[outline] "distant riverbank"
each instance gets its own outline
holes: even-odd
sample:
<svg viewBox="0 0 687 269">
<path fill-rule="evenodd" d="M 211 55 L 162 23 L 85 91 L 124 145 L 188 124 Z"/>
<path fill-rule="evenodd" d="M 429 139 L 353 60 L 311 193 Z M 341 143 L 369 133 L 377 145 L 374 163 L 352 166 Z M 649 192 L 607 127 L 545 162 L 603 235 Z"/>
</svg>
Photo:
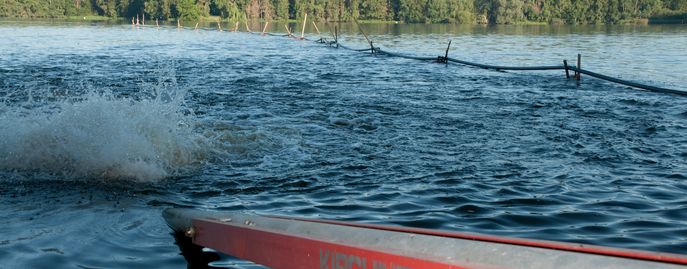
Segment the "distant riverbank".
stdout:
<svg viewBox="0 0 687 269">
<path fill-rule="evenodd" d="M 587 0 L 545 0 L 531 1 L 509 0 L 360 0 L 339 1 L 237 0 L 230 1 L 210 0 L 174 0 L 82 1 L 3 0 L 0 6 L 0 18 L 36 18 L 100 20 L 129 20 L 137 18 L 142 21 L 144 16 L 149 20 L 153 18 L 170 21 L 179 19 L 183 22 L 201 22 L 205 20 L 224 21 L 230 22 L 251 20 L 274 21 L 302 21 L 307 14 L 310 21 L 350 22 L 355 21 L 403 23 L 487 24 L 568 24 L 572 25 L 629 24 L 687 24 L 687 0 L 636 0 L 632 1 L 612 0 L 603 1 Z"/>
<path fill-rule="evenodd" d="M 562 21 L 541 22 L 535 21 L 521 21 L 505 24 L 482 24 L 483 25 L 540 25 L 544 26 L 549 25 L 631 25 L 649 25 L 672 24 L 687 24 L 687 12 L 682 14 L 664 15 L 655 16 L 643 19 L 629 19 L 610 24 L 603 23 L 589 24 L 569 24 Z M 5 22 L 44 22 L 48 21 L 61 22 L 94 22 L 123 23 L 131 23 L 131 18 L 119 17 L 110 17 L 94 15 L 87 15 L 85 16 L 43 17 L 0 17 L 0 23 Z M 181 20 L 183 25 L 189 25 L 193 26 L 196 23 L 203 25 L 215 24 L 219 22 L 223 24 L 232 25 L 237 22 L 244 24 L 246 20 L 235 20 L 213 16 L 201 17 L 194 20 Z M 363 24 L 434 24 L 457 25 L 480 25 L 480 24 L 452 23 L 410 23 L 401 21 L 387 20 L 358 20 Z M 279 20 L 251 19 L 248 23 L 257 25 L 267 22 L 280 25 L 285 23 L 296 24 L 303 22 L 297 19 Z M 175 24 L 180 19 L 174 18 L 169 18 L 157 21 L 161 24 Z M 353 22 L 328 22 L 318 21 L 317 24 L 347 24 Z M 145 24 L 150 25 L 155 25 L 155 19 L 146 18 Z M 144 23 L 141 17 L 138 24 Z"/>
</svg>

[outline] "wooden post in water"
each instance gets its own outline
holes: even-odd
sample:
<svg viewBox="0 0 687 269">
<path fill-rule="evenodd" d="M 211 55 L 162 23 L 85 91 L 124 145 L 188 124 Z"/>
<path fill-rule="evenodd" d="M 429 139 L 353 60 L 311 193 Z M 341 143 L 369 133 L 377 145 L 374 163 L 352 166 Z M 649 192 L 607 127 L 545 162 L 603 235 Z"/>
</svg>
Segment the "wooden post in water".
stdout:
<svg viewBox="0 0 687 269">
<path fill-rule="evenodd" d="M 251 29 L 250 31 L 248 20 L 248 16 L 247 12 L 245 13 L 244 14 L 246 31 L 250 33 L 252 33 Z"/>
<path fill-rule="evenodd" d="M 221 24 L 219 20 L 217 22 L 218 31 L 222 32 L 223 30 L 221 26 Z"/>
<path fill-rule="evenodd" d="M 360 31 L 364 36 L 366 40 L 367 40 L 369 44 L 371 49 L 371 53 L 375 53 L 375 48 L 374 50 L 373 42 L 370 40 L 365 32 L 358 22 L 357 19 L 354 19 L 354 21 L 358 27 Z"/>
<path fill-rule="evenodd" d="M 564 67 L 565 71 L 566 79 L 570 79 L 569 70 L 569 69 L 568 65 L 567 60 L 563 60 Z"/>
<path fill-rule="evenodd" d="M 145 13 L 143 13 L 142 16 L 142 25 L 145 26 Z"/>
<path fill-rule="evenodd" d="M 239 27 L 239 22 L 238 20 L 235 24 L 235 28 L 234 28 L 233 32 L 237 32 Z"/>
<path fill-rule="evenodd" d="M 137 26 L 140 25 L 139 15 L 137 13 L 136 18 L 136 24 Z"/>
<path fill-rule="evenodd" d="M 269 22 L 270 21 L 266 21 L 266 22 L 263 28 L 261 35 L 265 35 L 266 34 L 266 30 L 268 26 Z"/>
<path fill-rule="evenodd" d="M 315 22 L 316 21 L 312 21 L 312 23 L 315 29 L 319 36 L 321 34 Z"/>
<path fill-rule="evenodd" d="M 180 23 L 181 19 L 178 19 L 177 21 L 177 25 L 178 31 L 181 27 L 181 24 Z"/>
<path fill-rule="evenodd" d="M 289 29 L 287 24 L 284 25 L 288 35 L 288 37 L 292 37 L 292 33 L 291 33 L 290 29 Z"/>
<path fill-rule="evenodd" d="M 307 13 L 305 13 L 302 29 L 300 40 L 304 39 L 304 34 L 305 28 L 307 21 Z"/>
<path fill-rule="evenodd" d="M 581 80 L 581 54 L 578 54 L 577 57 L 577 65 L 576 80 L 579 81 Z"/>
<path fill-rule="evenodd" d="M 334 39 L 337 48 L 339 47 L 338 40 L 338 26 L 335 26 L 334 29 L 335 30 L 334 33 L 335 41 Z"/>
<path fill-rule="evenodd" d="M 332 27 L 325 19 L 325 24 L 329 30 L 330 33 L 334 39 L 334 41 L 328 43 L 329 45 L 330 46 L 335 43 L 336 43 L 336 38 L 337 40 L 336 33 L 336 27 Z M 334 31 L 331 30 L 334 29 Z"/>
<path fill-rule="evenodd" d="M 159 23 L 158 18 L 155 19 L 156 25 L 156 26 L 159 30 L 160 26 L 159 28 Z"/>
</svg>

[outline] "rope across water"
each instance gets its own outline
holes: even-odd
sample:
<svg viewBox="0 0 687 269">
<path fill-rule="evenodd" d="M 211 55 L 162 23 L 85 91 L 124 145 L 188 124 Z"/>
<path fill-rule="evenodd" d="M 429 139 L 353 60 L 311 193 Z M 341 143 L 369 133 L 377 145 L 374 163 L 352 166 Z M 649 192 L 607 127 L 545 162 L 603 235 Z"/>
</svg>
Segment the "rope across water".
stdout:
<svg viewBox="0 0 687 269">
<path fill-rule="evenodd" d="M 575 66 L 554 65 L 550 66 L 503 66 L 483 64 L 467 61 L 449 57 L 427 57 L 410 55 L 384 50 L 378 47 L 373 46 L 370 41 L 371 48 L 354 48 L 341 44 L 338 40 L 332 41 L 328 41 L 325 37 L 315 40 L 307 38 L 298 38 L 288 34 L 283 34 L 261 33 L 272 36 L 281 36 L 327 44 L 333 47 L 345 49 L 358 52 L 369 52 L 387 55 L 393 57 L 424 61 L 436 61 L 448 63 L 449 62 L 491 70 L 504 71 L 532 71 L 555 70 L 562 70 L 578 72 L 592 77 L 627 86 L 654 92 L 674 94 L 687 96 L 687 91 L 664 88 L 621 79 L 598 73 Z M 262 34 L 255 32 L 248 32 L 254 34 Z"/>
<path fill-rule="evenodd" d="M 683 95 L 687 96 L 687 91 L 664 88 L 616 78 L 573 66 L 568 66 L 567 70 L 573 71 L 603 80 L 649 91 L 656 92 Z M 566 70 L 565 65 L 541 66 L 503 66 L 483 64 L 447 57 L 446 61 L 485 69 L 501 71 L 531 71 L 554 70 Z M 378 47 L 374 47 L 374 53 L 384 54 L 389 56 L 424 61 L 436 61 L 442 57 L 426 57 L 409 55 L 383 50 Z M 352 48 L 338 43 L 338 47 L 354 51 L 371 51 L 371 48 L 359 49 Z M 323 43 L 327 42 L 326 39 L 321 39 Z"/>
</svg>

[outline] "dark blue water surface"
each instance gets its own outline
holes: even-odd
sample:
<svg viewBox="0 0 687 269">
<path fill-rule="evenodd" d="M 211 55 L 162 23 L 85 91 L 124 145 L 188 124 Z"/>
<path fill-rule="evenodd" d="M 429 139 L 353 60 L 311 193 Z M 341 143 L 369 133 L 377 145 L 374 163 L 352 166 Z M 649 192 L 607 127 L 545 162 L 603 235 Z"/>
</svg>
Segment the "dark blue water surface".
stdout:
<svg viewBox="0 0 687 269">
<path fill-rule="evenodd" d="M 186 263 L 160 214 L 162 209 L 177 206 L 322 218 L 483 233 L 687 254 L 687 98 L 637 90 L 586 77 L 579 84 L 565 79 L 563 72 L 499 72 L 353 52 L 281 37 L 167 27 L 134 29 L 126 25 L 49 25 L 0 23 L 0 165 L 0 268 L 186 268 Z M 493 64 L 516 65 L 556 65 L 582 51 L 584 68 L 658 86 L 685 90 L 687 27 L 681 26 L 606 27 L 602 28 L 508 27 L 502 28 L 386 25 L 369 27 L 377 44 L 389 50 L 424 56 L 440 55 L 448 39 L 453 39 L 452 57 Z M 364 39 L 350 29 L 341 39 L 354 47 L 364 47 Z M 227 259 L 215 265 L 249 269 L 248 264 Z"/>
</svg>

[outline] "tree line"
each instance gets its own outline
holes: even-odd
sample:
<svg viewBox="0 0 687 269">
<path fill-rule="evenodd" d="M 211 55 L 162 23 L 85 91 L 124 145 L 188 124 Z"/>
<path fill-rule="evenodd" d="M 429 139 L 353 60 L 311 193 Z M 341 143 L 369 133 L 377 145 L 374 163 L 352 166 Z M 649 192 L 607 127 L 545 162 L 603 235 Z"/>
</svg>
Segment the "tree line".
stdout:
<svg viewBox="0 0 687 269">
<path fill-rule="evenodd" d="M 129 18 L 145 14 L 148 18 L 169 19 L 180 19 L 188 21 L 195 21 L 205 17 L 214 16 L 233 21 L 252 19 L 274 20 L 301 19 L 305 13 L 319 21 L 351 21 L 355 19 L 365 20 L 398 21 L 413 23 L 451 23 L 472 24 L 476 23 L 507 24 L 526 22 L 580 24 L 613 24 L 629 20 L 644 19 L 657 15 L 687 14 L 687 0 L 0 0 L 0 17 L 53 18 L 93 15 Z"/>
</svg>

